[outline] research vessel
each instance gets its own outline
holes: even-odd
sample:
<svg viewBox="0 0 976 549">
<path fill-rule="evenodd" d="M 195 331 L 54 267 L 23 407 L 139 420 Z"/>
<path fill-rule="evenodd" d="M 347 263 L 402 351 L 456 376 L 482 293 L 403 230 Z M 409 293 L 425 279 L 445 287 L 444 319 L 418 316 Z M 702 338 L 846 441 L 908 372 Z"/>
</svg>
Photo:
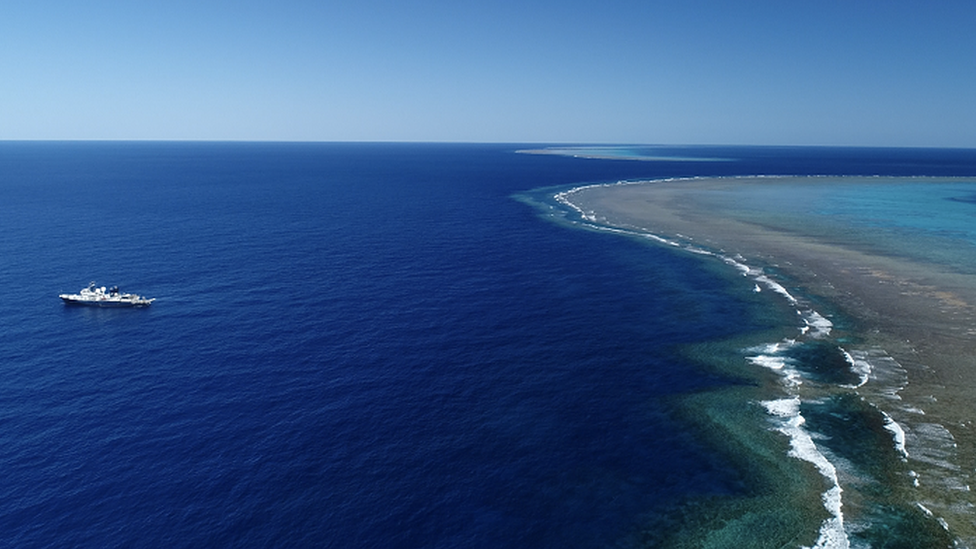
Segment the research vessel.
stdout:
<svg viewBox="0 0 976 549">
<path fill-rule="evenodd" d="M 155 299 L 128 293 L 122 293 L 116 285 L 106 290 L 106 286 L 96 287 L 95 282 L 91 282 L 88 287 L 83 289 L 77 294 L 60 294 L 59 296 L 66 305 L 78 305 L 100 307 L 142 307 L 149 306 Z"/>
</svg>

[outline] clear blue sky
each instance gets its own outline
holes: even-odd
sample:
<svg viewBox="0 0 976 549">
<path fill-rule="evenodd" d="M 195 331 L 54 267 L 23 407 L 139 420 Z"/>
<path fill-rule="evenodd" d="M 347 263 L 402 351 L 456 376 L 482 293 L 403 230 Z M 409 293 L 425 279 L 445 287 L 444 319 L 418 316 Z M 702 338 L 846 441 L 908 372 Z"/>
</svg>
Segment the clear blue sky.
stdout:
<svg viewBox="0 0 976 549">
<path fill-rule="evenodd" d="M 976 1 L 845 0 L 501 1 L 350 0 L 346 1 L 76 1 L 24 0 L 0 5 L 0 139 L 214 139 L 253 140 L 555 142 L 698 144 L 808 144 L 976 147 Z"/>
</svg>

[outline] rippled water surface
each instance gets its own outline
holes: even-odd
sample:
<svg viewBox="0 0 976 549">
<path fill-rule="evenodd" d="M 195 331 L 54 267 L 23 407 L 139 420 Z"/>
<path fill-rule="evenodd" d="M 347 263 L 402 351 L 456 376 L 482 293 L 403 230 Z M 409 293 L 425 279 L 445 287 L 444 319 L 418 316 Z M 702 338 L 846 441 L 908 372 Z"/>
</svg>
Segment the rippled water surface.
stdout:
<svg viewBox="0 0 976 549">
<path fill-rule="evenodd" d="M 664 530 L 691 523 L 712 529 L 703 500 L 746 505 L 784 476 L 762 477 L 759 468 L 737 459 L 755 437 L 780 448 L 769 459 L 796 470 L 787 442 L 760 405 L 765 368 L 725 369 L 706 357 L 740 356 L 759 334 L 783 329 L 783 309 L 693 256 L 600 232 L 569 230 L 548 222 L 512 196 L 534 189 L 647 177 L 831 173 L 951 175 L 976 164 L 960 151 L 890 151 L 835 149 L 690 148 L 655 152 L 646 162 L 518 154 L 516 145 L 176 143 L 2 143 L 0 149 L 0 276 L 9 289 L 0 306 L 4 337 L 0 343 L 0 541 L 15 547 L 269 547 L 589 547 L 654 545 Z M 56 295 L 84 287 L 91 280 L 158 299 L 149 309 L 111 310 L 64 307 Z M 837 428 L 835 408 L 863 415 L 872 436 L 888 436 L 876 417 L 843 399 L 804 403 L 799 410 L 824 434 Z M 745 412 L 737 437 L 717 436 L 691 405 L 699 399 Z M 801 474 L 795 495 L 822 511 L 820 476 Z M 859 378 L 827 369 L 814 373 L 843 384 Z M 813 526 L 802 537 L 813 542 L 824 516 L 804 516 Z M 957 207 L 966 208 L 968 194 L 952 191 Z M 823 453 L 843 455 L 847 446 L 827 446 Z"/>
</svg>

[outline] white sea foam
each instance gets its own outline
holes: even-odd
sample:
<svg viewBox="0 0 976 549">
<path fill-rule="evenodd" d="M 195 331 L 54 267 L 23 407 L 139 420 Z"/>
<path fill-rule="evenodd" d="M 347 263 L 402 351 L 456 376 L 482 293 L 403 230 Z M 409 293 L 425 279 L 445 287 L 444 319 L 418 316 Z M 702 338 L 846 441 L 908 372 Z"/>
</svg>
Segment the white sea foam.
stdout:
<svg viewBox="0 0 976 549">
<path fill-rule="evenodd" d="M 847 549 L 851 546 L 843 525 L 843 516 L 841 512 L 841 498 L 840 493 L 842 490 L 838 485 L 826 492 L 823 497 L 825 507 L 835 515 L 828 519 L 821 525 L 820 534 L 815 547 L 817 549 Z M 836 505 L 836 511 L 831 509 L 831 505 Z"/>
<path fill-rule="evenodd" d="M 782 350 L 795 344 L 795 340 L 791 339 L 787 339 L 779 342 L 765 344 L 753 347 L 747 349 L 748 352 L 763 354 L 777 354 Z"/>
<path fill-rule="evenodd" d="M 814 310 L 808 310 L 803 313 L 803 319 L 806 326 L 811 336 L 817 338 L 825 337 L 829 335 L 833 327 L 833 323 Z"/>
<path fill-rule="evenodd" d="M 747 360 L 752 363 L 773 370 L 783 370 L 786 365 L 786 359 L 781 357 L 765 355 L 757 355 L 748 357 Z"/>
<path fill-rule="evenodd" d="M 921 423 L 914 426 L 908 434 L 914 442 L 912 459 L 925 463 L 939 471 L 943 488 L 951 490 L 962 490 L 967 489 L 960 467 L 954 463 L 958 447 L 954 437 L 944 426 L 936 423 Z"/>
<path fill-rule="evenodd" d="M 852 351 L 851 355 L 856 363 L 864 363 L 870 368 L 869 379 L 870 385 L 860 387 L 862 393 L 873 394 L 890 401 L 902 401 L 900 393 L 908 384 L 907 370 L 883 350 L 875 348 L 866 350 Z M 914 413 L 925 413 L 916 407 L 910 408 L 902 407 L 903 411 Z"/>
<path fill-rule="evenodd" d="M 620 181 L 616 183 L 594 184 L 577 187 L 552 195 L 556 201 L 575 212 L 585 222 L 590 225 L 590 228 L 602 231 L 646 238 L 661 244 L 682 248 L 689 252 L 707 255 L 715 255 L 710 252 L 681 242 L 677 240 L 669 239 L 641 229 L 629 229 L 611 226 L 605 223 L 606 219 L 598 216 L 595 211 L 584 209 L 571 200 L 572 196 L 581 191 L 593 188 L 642 183 L 644 182 Z"/>
<path fill-rule="evenodd" d="M 909 377 L 905 368 L 880 348 L 850 352 L 854 360 L 867 362 L 871 369 L 869 382 L 857 389 L 863 396 L 886 405 L 889 411 L 881 411 L 885 429 L 891 434 L 894 448 L 911 467 L 907 475 L 912 487 L 920 490 L 921 501 L 916 503 L 917 507 L 948 530 L 948 523 L 941 515 L 945 513 L 954 516 L 973 516 L 972 511 L 953 501 L 953 493 L 967 493 L 971 491 L 969 470 L 960 467 L 957 443 L 951 432 L 941 424 L 930 422 L 922 422 L 926 414 L 917 403 L 905 403 L 899 393 L 909 385 Z M 959 547 L 974 546 L 970 540 L 956 540 Z M 923 494 L 938 494 L 933 497 Z"/>
<path fill-rule="evenodd" d="M 889 431 L 892 435 L 896 450 L 906 459 L 909 457 L 906 447 L 906 438 L 904 429 L 887 414 L 883 411 L 881 411 L 885 423 L 884 428 Z"/>
<path fill-rule="evenodd" d="M 851 388 L 857 389 L 867 384 L 870 379 L 872 371 L 872 367 L 870 362 L 863 358 L 863 353 L 857 352 L 849 352 L 841 347 L 841 351 L 844 355 L 846 360 L 851 366 L 852 371 L 858 376 L 860 381 L 857 385 L 849 386 Z"/>
<path fill-rule="evenodd" d="M 717 257 L 727 264 L 737 269 L 745 276 L 754 279 L 754 292 L 760 292 L 765 287 L 782 296 L 793 306 L 799 306 L 799 300 L 788 291 L 783 285 L 769 277 L 759 268 L 751 267 L 741 255 L 731 256 L 716 253 L 701 247 L 688 243 L 690 239 L 677 235 L 686 242 L 666 238 L 638 229 L 632 231 L 615 228 L 614 232 L 636 235 L 642 235 L 658 242 L 681 248 L 689 252 L 703 255 Z M 592 188 L 649 183 L 646 181 L 620 181 L 615 183 L 596 184 L 577 187 L 556 194 L 554 198 L 559 202 L 577 212 L 582 219 L 600 228 L 610 228 L 605 225 L 600 225 L 594 212 L 583 210 L 570 199 L 574 194 Z M 813 337 L 825 337 L 830 334 L 834 324 L 814 310 L 809 309 L 798 312 L 804 324 L 800 329 L 801 334 Z M 682 178 L 657 180 L 661 182 L 682 180 Z M 683 178 L 690 180 L 699 178 Z"/>
<path fill-rule="evenodd" d="M 843 523 L 842 502 L 842 489 L 839 484 L 836 468 L 818 449 L 810 435 L 803 427 L 805 420 L 799 411 L 800 399 L 795 397 L 762 402 L 767 412 L 780 420 L 777 430 L 789 438 L 791 447 L 789 455 L 813 464 L 818 470 L 832 485 L 822 496 L 824 507 L 831 515 L 821 526 L 815 547 L 819 549 L 848 549 L 850 545 Z"/>
<path fill-rule="evenodd" d="M 910 474 L 912 486 L 918 487 L 922 485 L 946 493 L 955 491 L 970 492 L 969 474 L 958 465 L 958 449 L 956 440 L 950 431 L 941 424 L 930 422 L 918 422 L 927 414 L 916 404 L 904 403 L 899 393 L 909 384 L 906 369 L 881 349 L 850 351 L 851 359 L 855 364 L 863 362 L 870 369 L 869 382 L 858 387 L 858 392 L 870 399 L 880 399 L 888 404 L 889 411 L 881 410 L 885 428 L 891 435 L 895 450 L 906 460 L 913 464 Z"/>
<path fill-rule="evenodd" d="M 755 276 L 755 280 L 764 284 L 773 291 L 785 297 L 791 304 L 795 305 L 799 302 L 794 296 L 787 291 L 785 287 L 771 279 L 763 273 L 759 275 Z"/>
<path fill-rule="evenodd" d="M 798 397 L 781 399 L 770 401 L 765 401 L 761 403 L 768 413 L 777 417 L 789 419 L 799 415 L 799 407 L 800 401 Z"/>
<path fill-rule="evenodd" d="M 909 476 L 914 487 L 922 485 L 942 491 L 969 491 L 968 475 L 954 462 L 958 461 L 956 443 L 950 432 L 941 425 L 933 423 L 914 423 L 926 413 L 918 407 L 904 404 L 899 393 L 908 385 L 907 371 L 881 349 L 853 350 L 840 349 L 860 381 L 844 388 L 855 390 L 870 401 L 884 401 L 891 414 L 879 408 L 884 420 L 884 428 L 890 433 L 894 448 L 903 459 L 921 467 L 914 467 Z M 822 495 L 824 507 L 831 516 L 822 523 L 815 547 L 824 549 L 849 548 L 850 542 L 845 531 L 842 507 L 842 492 L 835 467 L 817 447 L 813 437 L 804 427 L 805 421 L 799 410 L 801 401 L 798 395 L 802 379 L 791 358 L 782 354 L 795 341 L 785 340 L 781 342 L 750 349 L 749 362 L 775 372 L 781 376 L 789 397 L 761 403 L 770 415 L 776 418 L 777 430 L 788 437 L 790 442 L 789 456 L 812 463 L 831 485 Z M 749 266 L 746 259 L 740 256 L 728 256 L 693 243 L 691 239 L 682 235 L 666 238 L 635 228 L 631 230 L 600 225 L 594 212 L 581 209 L 570 201 L 573 194 L 586 188 L 613 185 L 601 184 L 576 188 L 556 196 L 557 200 L 578 213 L 584 222 L 594 223 L 595 228 L 632 235 L 639 235 L 692 253 L 718 258 L 751 280 L 756 294 L 767 289 L 782 296 L 796 311 L 801 320 L 800 335 L 814 339 L 828 337 L 834 328 L 832 322 L 790 293 L 785 287 L 758 268 Z M 946 527 L 945 521 L 919 502 L 917 507 L 930 516 L 934 516 Z M 938 513 L 944 504 L 926 501 Z M 641 180 L 616 184 L 641 184 Z"/>
<path fill-rule="evenodd" d="M 782 285 L 765 274 L 762 269 L 750 266 L 741 255 L 730 256 L 713 252 L 701 247 L 688 243 L 690 239 L 677 234 L 678 238 L 685 241 L 669 239 L 638 229 L 632 231 L 616 229 L 617 232 L 635 235 L 642 235 L 658 242 L 681 248 L 692 253 L 716 257 L 740 271 L 743 276 L 752 278 L 754 282 L 754 292 L 760 292 L 765 287 L 782 296 L 793 306 L 800 306 L 800 301 Z M 570 199 L 574 194 L 591 188 L 638 184 L 644 184 L 650 181 L 619 181 L 615 183 L 596 184 L 577 187 L 554 195 L 556 200 L 577 212 L 582 219 L 600 228 L 609 228 L 605 225 L 600 225 L 594 212 L 585 211 Z M 816 338 L 826 337 L 832 332 L 833 324 L 814 309 L 797 310 L 804 324 L 800 329 L 801 334 Z M 654 182 L 659 182 L 700 179 L 699 178 L 658 179 Z"/>
<path fill-rule="evenodd" d="M 765 274 L 761 269 L 750 267 L 741 256 L 732 257 L 726 256 L 720 256 L 723 261 L 737 269 L 745 276 L 752 277 L 755 283 L 753 292 L 760 292 L 763 286 L 784 297 L 792 306 L 799 306 L 801 302 L 782 285 Z M 828 336 L 833 328 L 833 323 L 815 310 L 811 309 L 797 310 L 804 324 L 800 329 L 801 334 L 816 338 L 822 338 Z"/>
<path fill-rule="evenodd" d="M 759 274 L 756 271 L 743 262 L 741 256 L 734 258 L 726 256 L 721 256 L 721 259 L 726 263 L 734 267 L 741 272 L 742 276 L 747 276 Z"/>
<path fill-rule="evenodd" d="M 789 388 L 795 388 L 802 384 L 802 375 L 794 366 L 795 361 L 788 357 L 780 355 L 782 351 L 795 344 L 795 340 L 784 340 L 780 342 L 756 347 L 746 350 L 758 354 L 746 355 L 746 360 L 753 364 L 778 372 L 782 377 L 783 384 Z"/>
</svg>

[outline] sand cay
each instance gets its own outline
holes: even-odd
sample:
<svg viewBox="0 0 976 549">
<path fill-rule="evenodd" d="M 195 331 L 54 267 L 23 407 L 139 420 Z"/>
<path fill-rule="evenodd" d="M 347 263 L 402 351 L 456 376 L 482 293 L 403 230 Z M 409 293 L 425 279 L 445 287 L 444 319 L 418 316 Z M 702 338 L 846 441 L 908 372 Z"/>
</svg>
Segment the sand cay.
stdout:
<svg viewBox="0 0 976 549">
<path fill-rule="evenodd" d="M 908 380 L 895 394 L 871 396 L 870 383 L 861 390 L 862 398 L 881 400 L 880 409 L 887 407 L 904 434 L 904 452 L 914 475 L 917 471 L 916 486 L 905 495 L 919 508 L 939 519 L 961 546 L 976 546 L 976 498 L 969 487 L 976 462 L 976 397 L 976 264 L 966 268 L 966 259 L 950 264 L 876 245 L 857 236 L 854 227 L 832 226 L 830 219 L 796 221 L 778 209 L 774 199 L 765 204 L 738 200 L 740 193 L 764 187 L 789 185 L 808 178 L 723 178 L 660 181 L 584 187 L 562 194 L 562 199 L 596 224 L 649 233 L 674 244 L 709 250 L 773 273 L 789 290 L 827 304 L 854 322 L 859 349 L 881 349 L 901 366 Z M 878 184 L 869 178 L 862 178 L 864 184 Z M 913 184 L 925 182 L 912 177 Z"/>
</svg>

